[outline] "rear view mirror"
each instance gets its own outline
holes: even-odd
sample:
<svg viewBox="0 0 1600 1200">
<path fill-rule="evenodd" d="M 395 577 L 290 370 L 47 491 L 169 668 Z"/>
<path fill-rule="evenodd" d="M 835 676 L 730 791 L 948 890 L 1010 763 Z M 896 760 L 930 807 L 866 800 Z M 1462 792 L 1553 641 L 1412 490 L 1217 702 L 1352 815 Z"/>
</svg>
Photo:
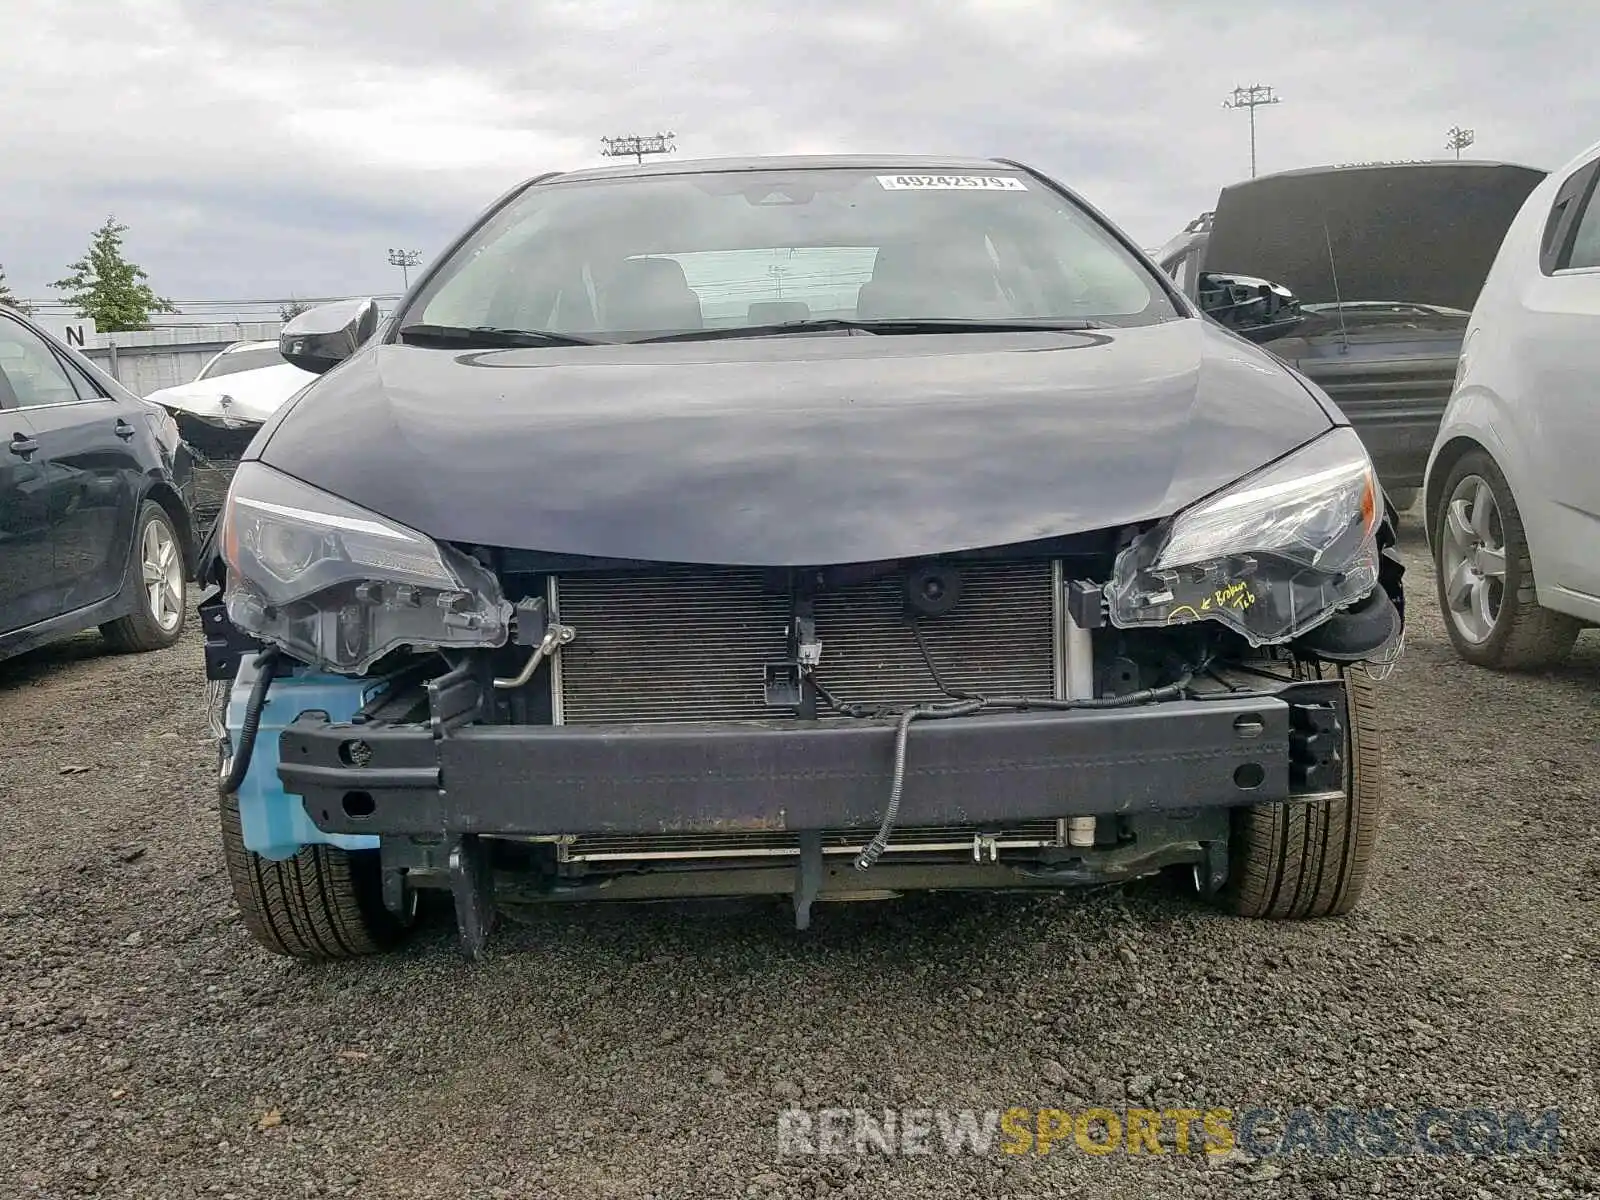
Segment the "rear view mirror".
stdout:
<svg viewBox="0 0 1600 1200">
<path fill-rule="evenodd" d="M 380 312 L 375 301 L 369 298 L 338 301 L 314 307 L 294 317 L 283 326 L 279 336 L 280 354 L 292 365 L 316 374 L 324 373 L 349 357 L 377 331 Z"/>
<path fill-rule="evenodd" d="M 1294 293 L 1282 284 L 1250 276 L 1205 272 L 1198 279 L 1198 300 L 1203 313 L 1252 342 L 1267 342 L 1286 335 L 1301 325 L 1306 318 Z"/>
</svg>

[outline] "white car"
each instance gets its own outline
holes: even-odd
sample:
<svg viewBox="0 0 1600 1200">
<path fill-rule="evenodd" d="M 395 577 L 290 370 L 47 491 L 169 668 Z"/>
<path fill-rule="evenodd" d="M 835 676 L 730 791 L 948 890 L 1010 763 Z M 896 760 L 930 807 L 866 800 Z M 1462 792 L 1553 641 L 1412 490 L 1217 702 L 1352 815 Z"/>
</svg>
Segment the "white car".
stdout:
<svg viewBox="0 0 1600 1200">
<path fill-rule="evenodd" d="M 1427 527 L 1448 634 L 1462 659 L 1491 668 L 1534 668 L 1562 662 L 1583 627 L 1600 624 L 1600 188 L 1599 143 L 1547 178 L 1531 193 L 1504 238 L 1469 322 L 1452 396 L 1430 456 L 1424 485 Z"/>
<path fill-rule="evenodd" d="M 210 359 L 192 382 L 155 391 L 145 398 L 163 406 L 178 419 L 187 441 L 197 442 L 196 421 L 215 430 L 235 432 L 236 437 L 199 436 L 200 442 L 229 444 L 238 440 L 240 451 L 258 428 L 288 400 L 316 376 L 284 361 L 276 341 L 236 342 Z"/>
</svg>

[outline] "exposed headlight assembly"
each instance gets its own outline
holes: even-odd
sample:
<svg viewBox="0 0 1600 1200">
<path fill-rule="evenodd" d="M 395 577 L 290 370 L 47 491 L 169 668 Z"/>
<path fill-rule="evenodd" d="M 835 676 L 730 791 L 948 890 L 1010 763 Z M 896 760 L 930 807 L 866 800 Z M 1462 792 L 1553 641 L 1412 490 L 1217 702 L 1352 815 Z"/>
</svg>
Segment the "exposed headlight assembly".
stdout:
<svg viewBox="0 0 1600 1200">
<path fill-rule="evenodd" d="M 1163 626 L 1208 619 L 1228 625 L 1256 646 L 1294 639 L 1370 593 L 1377 583 L 1379 555 L 1375 533 L 1383 506 L 1375 472 L 1357 433 L 1341 426 L 1265 469 L 1188 508 L 1140 536 L 1119 554 L 1107 592 L 1111 622 L 1118 627 Z"/>
<path fill-rule="evenodd" d="M 418 533 L 254 461 L 241 463 L 231 482 L 222 519 L 221 545 L 228 572 L 224 598 L 229 618 L 240 629 L 322 669 L 357 675 L 396 648 L 494 647 L 505 644 L 511 611 L 494 576 L 473 560 Z"/>
</svg>

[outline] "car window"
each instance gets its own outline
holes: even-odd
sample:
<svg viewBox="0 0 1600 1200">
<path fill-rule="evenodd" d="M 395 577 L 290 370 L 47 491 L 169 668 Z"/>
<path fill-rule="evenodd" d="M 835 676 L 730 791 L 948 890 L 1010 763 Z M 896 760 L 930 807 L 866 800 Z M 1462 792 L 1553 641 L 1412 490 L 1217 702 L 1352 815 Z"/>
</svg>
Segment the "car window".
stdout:
<svg viewBox="0 0 1600 1200">
<path fill-rule="evenodd" d="M 687 284 L 700 300 L 703 315 L 708 324 L 758 323 L 796 319 L 853 315 L 860 287 L 870 280 L 878 249 L 871 247 L 798 247 L 679 253 L 659 256 L 677 263 L 682 268 Z"/>
<path fill-rule="evenodd" d="M 269 346 L 222 353 L 204 367 L 196 377 L 196 381 L 257 369 L 284 364 L 285 360 L 276 346 Z"/>
<path fill-rule="evenodd" d="M 1591 191 L 1585 208 L 1579 219 L 1570 251 L 1564 266 L 1568 268 L 1591 268 L 1600 267 L 1600 203 L 1596 200 L 1597 192 Z"/>
<path fill-rule="evenodd" d="M 0 373 L 4 374 L 18 406 L 24 408 L 74 402 L 81 398 L 66 369 L 45 341 L 23 326 L 9 320 L 0 319 Z"/>
<path fill-rule="evenodd" d="M 68 376 L 79 398 L 85 400 L 101 399 L 105 398 L 105 393 L 92 379 L 88 374 L 80 369 L 68 358 L 65 364 Z"/>
<path fill-rule="evenodd" d="M 1596 219 L 1592 216 L 1593 204 L 1589 205 L 1589 212 L 1581 211 L 1590 195 L 1600 161 L 1592 161 L 1568 176 L 1559 189 L 1546 220 L 1539 247 L 1541 272 L 1546 275 L 1574 265 L 1575 237 L 1580 231 L 1576 228 L 1581 218 Z"/>
<path fill-rule="evenodd" d="M 458 249 L 402 315 L 401 324 L 544 330 L 610 340 L 692 329 L 730 329 L 808 319 L 1091 320 L 1119 326 L 1171 320 L 1180 315 L 1152 272 L 1112 233 L 1066 196 L 1010 168 L 987 174 L 924 175 L 865 168 L 692 172 L 648 178 L 583 180 L 531 187 L 492 217 Z"/>
</svg>

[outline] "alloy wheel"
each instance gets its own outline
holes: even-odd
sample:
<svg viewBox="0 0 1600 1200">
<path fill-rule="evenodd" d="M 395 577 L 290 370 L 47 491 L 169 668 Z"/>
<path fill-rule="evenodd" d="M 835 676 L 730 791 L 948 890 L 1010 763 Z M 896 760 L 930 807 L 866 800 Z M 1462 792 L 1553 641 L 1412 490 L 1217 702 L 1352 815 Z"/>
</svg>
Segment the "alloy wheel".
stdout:
<svg viewBox="0 0 1600 1200">
<path fill-rule="evenodd" d="M 175 536 L 164 521 L 153 519 L 145 527 L 141 547 L 141 569 L 150 617 L 163 632 L 169 633 L 178 626 L 183 614 L 183 565 Z"/>
<path fill-rule="evenodd" d="M 1447 614 L 1462 638 L 1476 645 L 1487 641 L 1496 627 L 1504 600 L 1507 556 L 1502 518 L 1493 487 L 1480 475 L 1470 474 L 1463 477 L 1452 492 L 1447 505 L 1440 549 L 1440 567 L 1443 578 Z"/>
</svg>

